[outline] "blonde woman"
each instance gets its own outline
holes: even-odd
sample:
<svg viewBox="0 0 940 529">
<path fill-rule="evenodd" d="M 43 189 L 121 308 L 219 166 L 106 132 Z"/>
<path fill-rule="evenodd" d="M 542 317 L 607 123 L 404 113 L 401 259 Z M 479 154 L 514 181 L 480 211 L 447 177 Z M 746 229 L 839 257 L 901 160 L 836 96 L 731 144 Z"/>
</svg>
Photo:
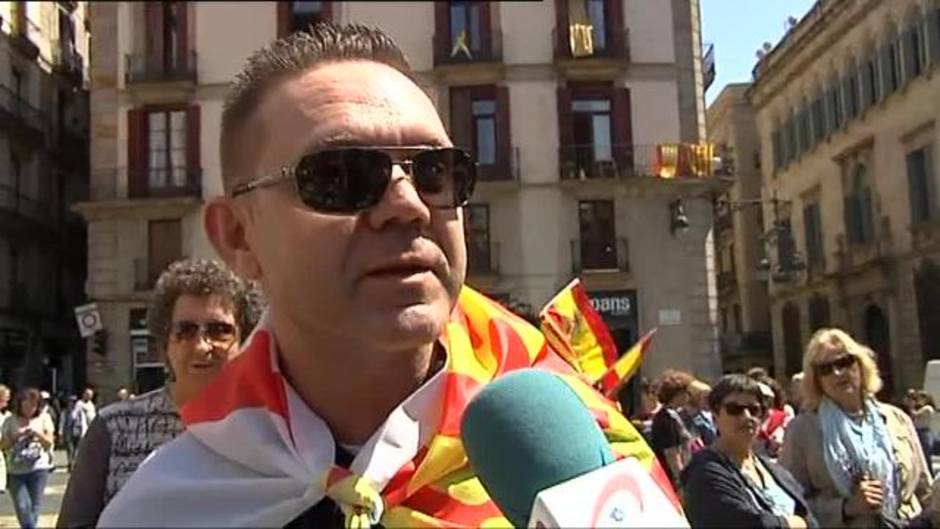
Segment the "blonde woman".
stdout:
<svg viewBox="0 0 940 529">
<path fill-rule="evenodd" d="M 811 508 L 822 527 L 842 526 L 857 527 L 898 527 L 918 515 L 929 496 L 932 482 L 912 421 L 902 410 L 876 400 L 875 395 L 882 385 L 872 351 L 858 343 L 846 333 L 837 329 L 820 329 L 810 340 L 803 359 L 803 411 L 788 425 L 780 461 L 804 487 Z"/>
</svg>

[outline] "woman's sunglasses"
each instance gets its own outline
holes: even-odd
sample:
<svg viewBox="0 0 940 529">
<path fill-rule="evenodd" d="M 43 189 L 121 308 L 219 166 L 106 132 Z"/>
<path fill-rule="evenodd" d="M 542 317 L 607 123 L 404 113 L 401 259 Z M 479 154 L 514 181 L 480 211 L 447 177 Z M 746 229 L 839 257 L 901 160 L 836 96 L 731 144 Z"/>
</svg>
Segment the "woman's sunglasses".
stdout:
<svg viewBox="0 0 940 529">
<path fill-rule="evenodd" d="M 425 204 L 436 209 L 453 209 L 467 204 L 473 192 L 476 180 L 476 165 L 471 155 L 460 148 L 350 147 L 323 150 L 304 156 L 295 166 L 282 168 L 279 174 L 263 176 L 235 188 L 232 192 L 233 197 L 267 186 L 291 179 L 295 181 L 298 194 L 304 204 L 319 213 L 346 215 L 356 214 L 379 204 L 391 181 L 393 165 L 399 165 L 410 174 L 412 182 Z M 411 156 L 393 159 L 386 151 L 402 152 L 415 151 Z"/>
<path fill-rule="evenodd" d="M 744 405 L 731 402 L 722 404 L 725 410 L 731 416 L 741 416 L 746 409 L 749 412 L 750 416 L 759 418 L 764 416 L 765 411 L 763 406 L 759 404 L 754 404 Z"/>
<path fill-rule="evenodd" d="M 236 328 L 233 324 L 222 321 L 210 321 L 203 323 L 199 323 L 187 320 L 180 320 L 172 324 L 171 329 L 170 336 L 173 341 L 180 342 L 186 342 L 193 341 L 200 337 L 204 337 L 211 346 L 226 348 L 231 346 L 236 340 Z"/>
<path fill-rule="evenodd" d="M 837 358 L 828 362 L 818 364 L 813 367 L 820 376 L 827 376 L 833 374 L 838 369 L 841 373 L 855 365 L 857 361 L 856 357 L 850 354 L 845 354 Z"/>
</svg>

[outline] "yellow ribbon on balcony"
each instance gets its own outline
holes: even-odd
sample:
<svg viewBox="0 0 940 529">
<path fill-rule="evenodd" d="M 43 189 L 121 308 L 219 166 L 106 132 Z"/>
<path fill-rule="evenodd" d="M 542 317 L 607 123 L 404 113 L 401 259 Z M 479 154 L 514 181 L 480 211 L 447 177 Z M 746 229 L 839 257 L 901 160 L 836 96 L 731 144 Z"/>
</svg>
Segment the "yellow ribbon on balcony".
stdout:
<svg viewBox="0 0 940 529">
<path fill-rule="evenodd" d="M 468 37 L 466 29 L 464 29 L 457 35 L 450 56 L 452 58 L 456 57 L 458 53 L 463 52 L 468 59 L 473 59 L 473 57 L 468 44 Z"/>
</svg>

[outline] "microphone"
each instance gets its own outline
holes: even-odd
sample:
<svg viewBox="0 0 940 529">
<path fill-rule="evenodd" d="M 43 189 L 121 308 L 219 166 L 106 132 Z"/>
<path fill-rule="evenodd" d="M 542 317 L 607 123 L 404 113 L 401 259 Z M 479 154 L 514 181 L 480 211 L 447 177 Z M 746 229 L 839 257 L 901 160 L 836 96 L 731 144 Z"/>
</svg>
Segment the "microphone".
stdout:
<svg viewBox="0 0 940 529">
<path fill-rule="evenodd" d="M 486 491 L 514 527 L 688 527 L 688 523 L 636 459 L 628 458 L 617 461 L 602 431 L 589 411 L 571 387 L 554 374 L 537 369 L 522 369 L 502 376 L 485 386 L 466 408 L 461 425 L 461 438 L 471 464 Z"/>
</svg>

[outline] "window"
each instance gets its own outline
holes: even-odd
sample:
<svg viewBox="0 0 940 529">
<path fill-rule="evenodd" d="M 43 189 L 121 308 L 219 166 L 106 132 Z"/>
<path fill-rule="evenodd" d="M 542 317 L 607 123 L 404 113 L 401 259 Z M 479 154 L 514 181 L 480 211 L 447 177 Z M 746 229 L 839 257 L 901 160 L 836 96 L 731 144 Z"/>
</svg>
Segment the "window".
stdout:
<svg viewBox="0 0 940 529">
<path fill-rule="evenodd" d="M 863 108 L 867 108 L 877 102 L 881 97 L 877 68 L 876 58 L 873 54 L 865 63 L 862 69 L 862 84 L 861 82 Z"/>
<path fill-rule="evenodd" d="M 172 263 L 182 258 L 181 224 L 179 220 L 151 220 L 148 224 L 148 259 L 147 263 L 149 286 L 153 285 L 161 273 Z"/>
<path fill-rule="evenodd" d="M 936 191 L 935 184 L 933 180 L 930 147 L 922 147 L 907 154 L 906 159 L 909 199 L 911 215 L 911 223 L 915 224 L 929 220 L 935 216 L 937 207 L 934 195 Z"/>
<path fill-rule="evenodd" d="M 607 49 L 607 26 L 605 12 L 605 0 L 586 0 L 588 18 L 593 29 L 592 32 L 594 49 L 602 51 Z"/>
<path fill-rule="evenodd" d="M 847 240 L 850 245 L 862 245 L 870 243 L 873 239 L 873 205 L 870 179 L 867 168 L 863 163 L 854 168 L 846 186 L 847 192 L 844 198 L 844 212 Z"/>
<path fill-rule="evenodd" d="M 918 21 L 912 22 L 903 35 L 903 48 L 905 77 L 909 80 L 920 75 L 926 67 L 927 62 L 924 33 L 924 25 Z"/>
<path fill-rule="evenodd" d="M 586 165 L 590 164 L 596 161 L 607 161 L 612 160 L 611 113 L 611 104 L 609 99 L 577 99 L 572 101 L 572 109 L 574 129 L 575 144 L 578 148 L 576 157 Z"/>
<path fill-rule="evenodd" d="M 451 87 L 450 92 L 450 129 L 455 145 L 466 149 L 473 153 L 478 163 L 478 177 L 482 180 L 509 179 L 512 175 L 510 165 L 511 141 L 509 137 L 509 100 L 507 87 L 487 86 L 476 86 L 472 87 Z"/>
<path fill-rule="evenodd" d="M 472 273 L 486 273 L 492 271 L 493 267 L 491 259 L 489 206 L 485 204 L 471 204 L 464 208 L 465 220 L 465 226 L 467 237 L 468 259 L 468 270 Z"/>
<path fill-rule="evenodd" d="M 58 9 L 58 16 L 59 38 L 60 51 L 64 53 L 74 53 L 75 49 L 75 37 L 74 22 L 70 13 L 64 9 Z"/>
<path fill-rule="evenodd" d="M 811 106 L 812 124 L 813 133 L 815 142 L 819 142 L 825 140 L 828 134 L 828 130 L 826 127 L 825 115 L 822 95 L 819 95 L 813 102 Z"/>
<path fill-rule="evenodd" d="M 468 1 L 455 1 L 450 3 L 450 44 L 452 57 L 460 53 L 465 53 L 468 58 L 472 58 L 480 52 L 483 38 L 481 23 L 481 12 L 484 8 L 481 3 Z"/>
<path fill-rule="evenodd" d="M 781 134 L 779 127 L 774 129 L 771 137 L 772 143 L 773 167 L 775 171 L 783 165 L 782 161 L 783 150 Z"/>
<path fill-rule="evenodd" d="M 792 116 L 785 122 L 785 138 L 784 136 L 785 153 L 784 158 L 787 164 L 788 162 L 796 160 L 797 156 L 796 145 L 796 139 L 794 121 Z"/>
<path fill-rule="evenodd" d="M 11 68 L 11 74 L 13 86 L 13 90 L 16 97 L 16 99 L 20 101 L 24 99 L 24 80 L 22 72 L 15 68 Z"/>
<path fill-rule="evenodd" d="M 807 263 L 810 268 L 824 268 L 825 264 L 820 206 L 818 200 L 804 206 L 803 213 L 805 244 L 807 259 Z"/>
<path fill-rule="evenodd" d="M 183 109 L 175 111 L 156 111 L 147 113 L 147 135 L 148 139 L 147 174 L 149 187 L 153 188 L 176 187 L 185 187 L 187 183 L 187 166 L 186 162 L 187 146 L 186 113 Z"/>
<path fill-rule="evenodd" d="M 558 101 L 560 160 L 561 177 L 567 179 L 628 176 L 633 174 L 633 154 L 630 100 L 629 89 L 606 83 L 585 83 L 569 87 L 558 88 Z"/>
<path fill-rule="evenodd" d="M 798 114 L 800 147 L 800 152 L 807 152 L 815 145 L 815 141 L 813 141 L 811 134 L 809 110 L 804 106 Z"/>
<path fill-rule="evenodd" d="M 477 162 L 483 165 L 492 165 L 496 163 L 496 102 L 492 99 L 482 99 L 473 101 L 472 106 L 474 133 L 474 150 Z"/>
<path fill-rule="evenodd" d="M 841 102 L 839 95 L 839 88 L 836 82 L 832 82 L 827 94 L 829 118 L 829 123 L 828 123 L 830 131 L 834 131 L 843 125 L 843 116 Z"/>
<path fill-rule="evenodd" d="M 436 64 L 462 62 L 497 60 L 499 51 L 498 41 L 494 41 L 490 18 L 490 2 L 458 0 L 449 2 L 435 2 L 434 60 Z"/>
<path fill-rule="evenodd" d="M 814 333 L 816 330 L 830 326 L 830 310 L 828 297 L 821 294 L 815 294 L 809 299 L 808 315 L 809 319 L 810 333 Z"/>
<path fill-rule="evenodd" d="M 734 331 L 734 332 L 739 333 L 743 333 L 742 316 L 742 312 L 741 305 L 737 303 L 733 305 Z"/>
<path fill-rule="evenodd" d="M 579 201 L 580 248 L 581 265 L 583 269 L 617 269 L 617 260 L 614 209 L 613 202 L 607 200 Z"/>
<path fill-rule="evenodd" d="M 330 20 L 331 8 L 331 2 L 325 1 L 278 1 L 277 34 L 282 37 L 294 32 L 305 29 L 309 26 L 325 21 Z"/>
<path fill-rule="evenodd" d="M 187 2 L 169 2 L 149 2 L 145 4 L 147 22 L 145 28 L 147 48 L 147 62 L 145 70 L 149 72 L 167 74 L 174 74 L 186 71 L 188 54 L 187 43 Z"/>
<path fill-rule="evenodd" d="M 860 108 L 858 77 L 857 71 L 854 64 L 847 72 L 843 80 L 843 99 L 845 106 L 846 121 L 853 119 L 857 116 Z"/>
<path fill-rule="evenodd" d="M 888 41 L 882 45 L 881 56 L 882 98 L 886 97 L 895 91 L 900 86 L 900 61 L 898 39 L 896 36 L 891 36 Z"/>
</svg>

